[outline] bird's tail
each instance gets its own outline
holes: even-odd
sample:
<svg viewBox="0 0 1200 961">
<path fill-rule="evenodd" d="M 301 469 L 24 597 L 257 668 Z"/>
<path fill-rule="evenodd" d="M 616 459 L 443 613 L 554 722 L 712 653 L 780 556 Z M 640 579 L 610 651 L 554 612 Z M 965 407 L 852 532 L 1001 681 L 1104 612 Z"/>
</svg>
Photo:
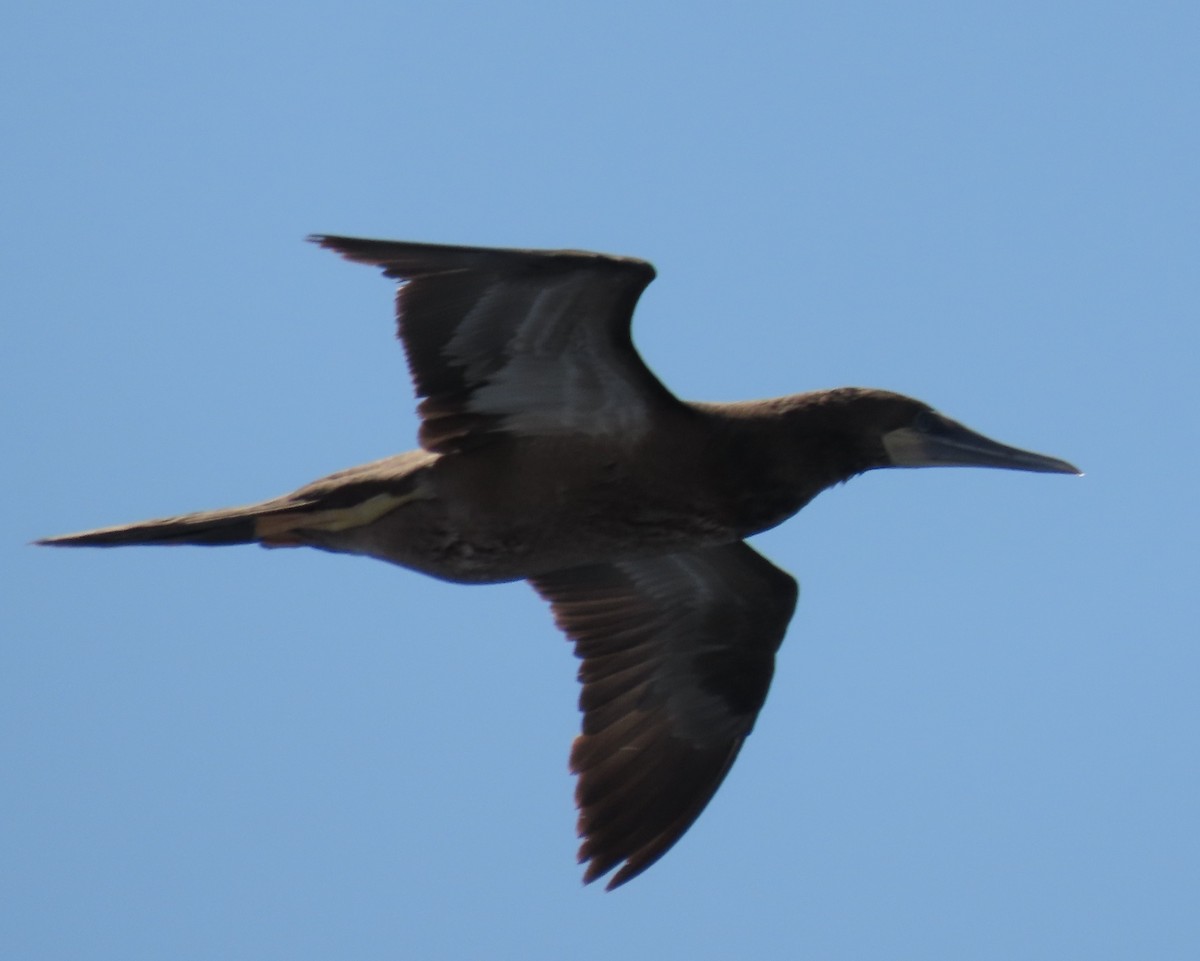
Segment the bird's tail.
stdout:
<svg viewBox="0 0 1200 961">
<path fill-rule="evenodd" d="M 39 539 L 33 543 L 38 545 L 108 547 L 134 545 L 205 545 L 212 546 L 254 543 L 263 540 L 262 520 L 297 509 L 299 505 L 294 502 L 285 505 L 276 500 L 258 504 L 189 514 Z"/>
</svg>

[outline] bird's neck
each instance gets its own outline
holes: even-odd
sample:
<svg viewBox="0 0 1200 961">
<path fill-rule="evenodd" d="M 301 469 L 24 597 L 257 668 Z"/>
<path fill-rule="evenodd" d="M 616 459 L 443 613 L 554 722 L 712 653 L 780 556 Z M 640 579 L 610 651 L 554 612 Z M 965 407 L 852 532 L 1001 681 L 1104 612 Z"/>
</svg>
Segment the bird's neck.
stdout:
<svg viewBox="0 0 1200 961">
<path fill-rule="evenodd" d="M 722 472 L 728 475 L 728 490 L 736 492 L 738 522 L 749 534 L 775 526 L 795 514 L 822 491 L 881 464 L 875 456 L 861 444 L 845 399 L 829 391 L 816 394 L 800 394 L 760 401 L 695 405 L 716 422 L 716 435 L 723 437 Z"/>
</svg>

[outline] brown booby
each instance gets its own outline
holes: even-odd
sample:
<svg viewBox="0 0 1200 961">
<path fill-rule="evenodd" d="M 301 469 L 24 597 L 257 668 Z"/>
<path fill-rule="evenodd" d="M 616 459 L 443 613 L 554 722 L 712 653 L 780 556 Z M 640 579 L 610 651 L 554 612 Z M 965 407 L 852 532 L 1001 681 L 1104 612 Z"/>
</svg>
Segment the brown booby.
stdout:
<svg viewBox="0 0 1200 961">
<path fill-rule="evenodd" d="M 630 326 L 635 303 L 656 272 L 643 260 L 582 252 L 493 249 L 317 236 L 312 241 L 396 278 L 398 328 L 420 403 L 419 449 L 348 469 L 261 503 L 46 538 L 40 544 L 71 546 L 258 544 L 367 555 L 453 582 L 486 583 L 526 579 L 547 600 L 580 659 L 582 732 L 571 748 L 586 883 L 617 869 L 607 888 L 625 883 L 659 859 L 699 816 L 732 765 L 766 697 L 775 659 L 797 600 L 797 582 L 747 545 L 743 539 L 783 522 L 824 489 L 870 469 L 890 467 L 974 466 L 1077 475 L 1069 462 L 995 443 L 909 397 L 876 389 L 842 388 L 741 403 L 697 403 L 678 400 L 648 369 L 631 343 Z"/>
</svg>

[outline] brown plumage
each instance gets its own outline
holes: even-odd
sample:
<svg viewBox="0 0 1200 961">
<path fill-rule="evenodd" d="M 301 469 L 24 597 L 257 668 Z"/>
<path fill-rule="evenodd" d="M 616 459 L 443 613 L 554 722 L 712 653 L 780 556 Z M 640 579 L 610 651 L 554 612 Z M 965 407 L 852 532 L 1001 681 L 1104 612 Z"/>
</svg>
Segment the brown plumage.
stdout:
<svg viewBox="0 0 1200 961">
<path fill-rule="evenodd" d="M 616 870 L 607 887 L 619 886 L 657 861 L 693 823 L 722 781 L 759 714 L 797 595 L 797 584 L 742 540 L 791 516 L 822 490 L 868 469 L 951 464 L 1077 474 L 1066 462 L 991 442 L 910 398 L 880 390 L 845 388 L 735 404 L 686 403 L 672 395 L 644 365 L 631 343 L 630 322 L 636 300 L 655 273 L 644 261 L 579 252 L 495 250 L 321 236 L 312 239 L 352 260 L 378 266 L 401 283 L 396 298 L 399 333 L 420 402 L 420 449 L 343 471 L 263 503 L 44 539 L 38 543 L 63 546 L 167 544 L 302 546 L 375 557 L 448 580 L 472 583 L 527 579 L 546 600 L 581 660 L 583 729 L 571 752 L 586 882 Z"/>
</svg>

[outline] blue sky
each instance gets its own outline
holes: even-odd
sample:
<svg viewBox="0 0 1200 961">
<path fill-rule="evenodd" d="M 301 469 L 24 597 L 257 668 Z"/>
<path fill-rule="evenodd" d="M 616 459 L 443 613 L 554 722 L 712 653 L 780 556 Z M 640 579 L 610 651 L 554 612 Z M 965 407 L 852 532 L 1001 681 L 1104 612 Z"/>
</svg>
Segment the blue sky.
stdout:
<svg viewBox="0 0 1200 961">
<path fill-rule="evenodd" d="M 125 3 L 33 3 L 8 12 L 0 43 L 5 228 L 0 402 L 6 462 L 0 545 L 5 600 L 0 655 L 0 934 L 8 957 L 31 959 L 818 959 L 1194 958 L 1200 947 L 1196 477 L 1200 282 L 1200 14 L 1188 3 L 802 4 Z M 682 397 L 724 400 L 855 383 L 909 392 L 996 439 L 1065 457 L 1088 471 L 1085 479 L 967 470 L 877 472 L 829 493 L 755 545 L 802 582 L 802 595 L 759 726 L 711 808 L 663 862 L 615 895 L 579 887 L 566 752 L 577 725 L 573 656 L 526 586 L 461 588 L 366 560 L 250 548 L 62 552 L 26 547 L 36 536 L 266 498 L 336 469 L 413 446 L 415 419 L 384 278 L 300 241 L 318 231 L 459 243 L 599 249 L 649 258 L 660 272 L 639 307 L 634 335 L 649 364 Z"/>
</svg>

